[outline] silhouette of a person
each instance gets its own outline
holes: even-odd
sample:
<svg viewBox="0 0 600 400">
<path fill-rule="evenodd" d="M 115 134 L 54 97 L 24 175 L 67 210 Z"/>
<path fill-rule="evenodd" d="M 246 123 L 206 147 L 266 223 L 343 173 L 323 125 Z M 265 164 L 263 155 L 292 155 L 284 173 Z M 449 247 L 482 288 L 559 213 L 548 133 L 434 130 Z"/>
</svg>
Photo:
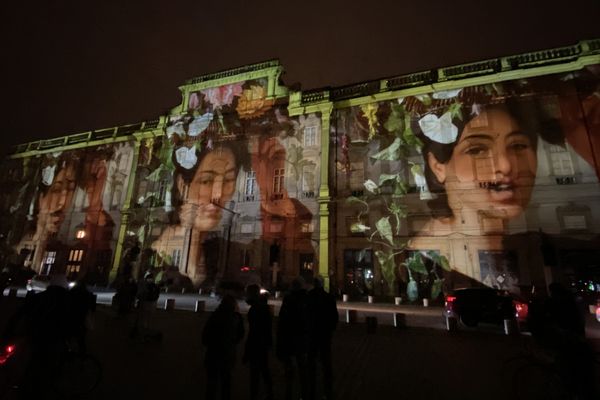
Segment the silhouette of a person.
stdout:
<svg viewBox="0 0 600 400">
<path fill-rule="evenodd" d="M 284 364 L 285 382 L 285 400 L 292 400 L 295 376 L 299 376 L 301 398 L 306 399 L 308 391 L 307 364 L 308 336 L 308 321 L 306 297 L 307 297 L 303 279 L 299 277 L 292 282 L 291 291 L 284 297 L 280 311 L 277 331 L 276 354 L 279 360 Z"/>
<path fill-rule="evenodd" d="M 234 297 L 230 295 L 225 295 L 216 310 L 209 318 L 204 328 L 202 335 L 202 343 L 206 347 L 205 360 L 205 366 L 207 374 L 206 393 L 206 399 L 211 400 L 216 399 L 218 390 L 220 389 L 220 398 L 224 400 L 229 400 L 231 397 L 231 376 L 232 370 L 235 364 L 237 344 L 243 339 L 244 333 L 244 329 L 242 317 L 238 311 L 238 306 Z"/>
<path fill-rule="evenodd" d="M 322 278 L 316 276 L 313 289 L 308 292 L 307 298 L 308 320 L 308 360 L 309 382 L 309 399 L 316 399 L 316 378 L 317 360 L 320 362 L 323 375 L 323 396 L 328 400 L 333 398 L 333 374 L 331 344 L 333 332 L 336 328 L 339 318 L 335 298 L 324 290 Z"/>
<path fill-rule="evenodd" d="M 549 285 L 550 296 L 546 302 L 546 311 L 550 320 L 547 326 L 550 330 L 548 337 L 558 370 L 569 391 L 579 399 L 597 399 L 597 393 L 595 379 L 595 372 L 596 364 L 593 356 L 594 352 L 591 346 L 585 339 L 585 321 L 577 305 L 574 294 L 561 284 L 556 282 Z"/>
<path fill-rule="evenodd" d="M 69 298 L 66 278 L 63 274 L 53 276 L 48 287 L 45 291 L 27 297 L 24 304 L 11 318 L 3 335 L 2 341 L 18 339 L 22 340 L 25 348 L 29 347 L 31 354 L 20 385 L 19 396 L 25 399 L 34 398 L 45 398 L 50 383 L 49 378 L 53 375 L 48 373 L 56 368 L 57 362 L 65 348 L 67 340 L 73 337 L 72 326 L 69 310 Z"/>
<path fill-rule="evenodd" d="M 70 325 L 70 329 L 76 341 L 80 352 L 85 353 L 86 349 L 86 340 L 87 332 L 90 326 L 90 322 L 91 314 L 96 308 L 95 298 L 93 294 L 87 290 L 86 285 L 82 282 L 77 282 L 77 284 L 69 290 L 68 295 L 69 314 L 68 318 Z"/>
<path fill-rule="evenodd" d="M 269 352 L 272 345 L 272 319 L 266 296 L 260 294 L 260 290 L 259 286 L 254 284 L 247 287 L 246 292 L 247 298 L 247 302 L 250 306 L 247 316 L 249 329 L 243 358 L 244 362 L 249 364 L 250 372 L 250 396 L 251 400 L 256 400 L 258 397 L 261 378 L 264 383 L 267 400 L 273 400 L 273 388 L 271 375 L 269 367 Z"/>
</svg>

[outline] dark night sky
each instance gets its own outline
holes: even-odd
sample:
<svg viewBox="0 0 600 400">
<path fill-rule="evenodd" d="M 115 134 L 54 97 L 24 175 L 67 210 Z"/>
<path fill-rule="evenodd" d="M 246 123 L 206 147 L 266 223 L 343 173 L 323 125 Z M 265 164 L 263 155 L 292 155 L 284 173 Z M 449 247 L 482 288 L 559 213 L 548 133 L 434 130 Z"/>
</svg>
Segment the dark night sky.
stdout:
<svg viewBox="0 0 600 400">
<path fill-rule="evenodd" d="M 348 1 L 337 0 L 303 1 L 246 0 L 210 1 L 195 0 L 13 1 L 2 1 L 2 56 L 3 143 L 8 145 L 152 119 L 180 102 L 178 86 L 190 77 L 278 57 L 286 69 L 283 79 L 287 85 L 299 82 L 303 89 L 341 85 L 466 62 L 573 44 L 580 40 L 600 37 L 600 0 L 543 1 L 537 0 L 472 1 L 392 0 Z"/>
</svg>

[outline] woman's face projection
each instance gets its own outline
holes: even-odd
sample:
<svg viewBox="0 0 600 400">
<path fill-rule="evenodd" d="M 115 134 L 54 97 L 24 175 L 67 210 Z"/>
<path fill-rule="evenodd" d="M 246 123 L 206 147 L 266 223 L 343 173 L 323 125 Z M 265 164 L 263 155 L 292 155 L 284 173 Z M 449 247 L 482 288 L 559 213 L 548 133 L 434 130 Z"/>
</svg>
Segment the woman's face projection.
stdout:
<svg viewBox="0 0 600 400">
<path fill-rule="evenodd" d="M 45 216 L 45 228 L 48 233 L 57 233 L 65 217 L 65 211 L 71 203 L 75 188 L 74 172 L 72 166 L 68 166 L 61 169 L 55 177 L 52 183 L 46 193 L 40 195 L 39 200 L 39 216 Z"/>
<path fill-rule="evenodd" d="M 205 156 L 202 160 L 190 184 L 188 193 L 186 206 L 195 209 L 195 214 L 192 224 L 194 228 L 203 231 L 208 231 L 215 227 L 221 220 L 223 209 L 234 193 L 237 173 L 235 155 L 227 148 L 217 148 Z"/>
<path fill-rule="evenodd" d="M 529 202 L 536 175 L 537 162 L 535 144 L 531 138 L 523 132 L 517 121 L 503 108 L 492 108 L 481 113 L 466 125 L 449 161 L 445 164 L 433 162 L 432 168 L 439 181 L 444 184 L 448 197 L 448 202 L 455 216 L 462 210 L 482 211 L 488 215 L 501 218 L 512 218 L 521 214 Z M 429 163 L 432 164 L 432 155 L 430 155 Z"/>
</svg>

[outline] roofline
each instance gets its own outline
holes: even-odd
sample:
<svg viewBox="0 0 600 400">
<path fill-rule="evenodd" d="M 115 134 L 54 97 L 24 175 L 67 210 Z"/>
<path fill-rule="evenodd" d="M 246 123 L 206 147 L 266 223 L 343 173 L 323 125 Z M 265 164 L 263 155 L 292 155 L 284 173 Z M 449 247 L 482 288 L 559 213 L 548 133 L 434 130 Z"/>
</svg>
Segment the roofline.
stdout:
<svg viewBox="0 0 600 400">
<path fill-rule="evenodd" d="M 322 109 L 323 104 L 329 104 L 328 109 L 345 107 L 353 105 L 388 99 L 402 95 L 410 95 L 507 80 L 552 74 L 580 69 L 587 65 L 600 63 L 600 39 L 582 40 L 574 45 L 537 51 L 451 66 L 337 87 L 329 87 L 304 91 L 292 92 L 289 97 L 289 107 L 291 116 Z M 55 151 L 59 148 L 66 150 L 74 148 L 87 147 L 113 141 L 122 141 L 124 137 L 134 138 L 135 133 L 153 132 L 162 128 L 165 122 L 165 116 L 160 116 L 155 120 L 74 134 L 52 139 L 41 140 L 15 145 L 9 154 L 9 158 L 20 158 Z M 182 87 L 221 81 L 237 76 L 267 69 L 282 68 L 278 60 L 275 59 L 203 75 L 187 80 Z"/>
</svg>

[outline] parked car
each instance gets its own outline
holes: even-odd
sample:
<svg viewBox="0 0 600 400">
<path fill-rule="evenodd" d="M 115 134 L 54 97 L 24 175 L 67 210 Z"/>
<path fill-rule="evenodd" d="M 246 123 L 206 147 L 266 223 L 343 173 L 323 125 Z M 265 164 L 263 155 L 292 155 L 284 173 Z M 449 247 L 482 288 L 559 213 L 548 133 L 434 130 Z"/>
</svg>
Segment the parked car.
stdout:
<svg viewBox="0 0 600 400">
<path fill-rule="evenodd" d="M 502 324 L 505 319 L 516 320 L 520 323 L 524 323 L 527 317 L 528 307 L 527 303 L 520 300 L 503 291 L 486 287 L 478 287 L 476 288 L 466 288 L 454 290 L 454 292 L 446 297 L 445 301 L 444 316 L 447 318 L 454 318 L 466 326 L 471 327 L 475 327 L 481 322 L 497 324 Z"/>
<path fill-rule="evenodd" d="M 53 278 L 53 275 L 38 275 L 40 274 L 34 276 L 28 280 L 26 285 L 27 291 L 39 292 L 46 290 L 50 283 Z M 76 285 L 76 281 L 67 281 L 67 285 L 69 289 Z"/>
</svg>

